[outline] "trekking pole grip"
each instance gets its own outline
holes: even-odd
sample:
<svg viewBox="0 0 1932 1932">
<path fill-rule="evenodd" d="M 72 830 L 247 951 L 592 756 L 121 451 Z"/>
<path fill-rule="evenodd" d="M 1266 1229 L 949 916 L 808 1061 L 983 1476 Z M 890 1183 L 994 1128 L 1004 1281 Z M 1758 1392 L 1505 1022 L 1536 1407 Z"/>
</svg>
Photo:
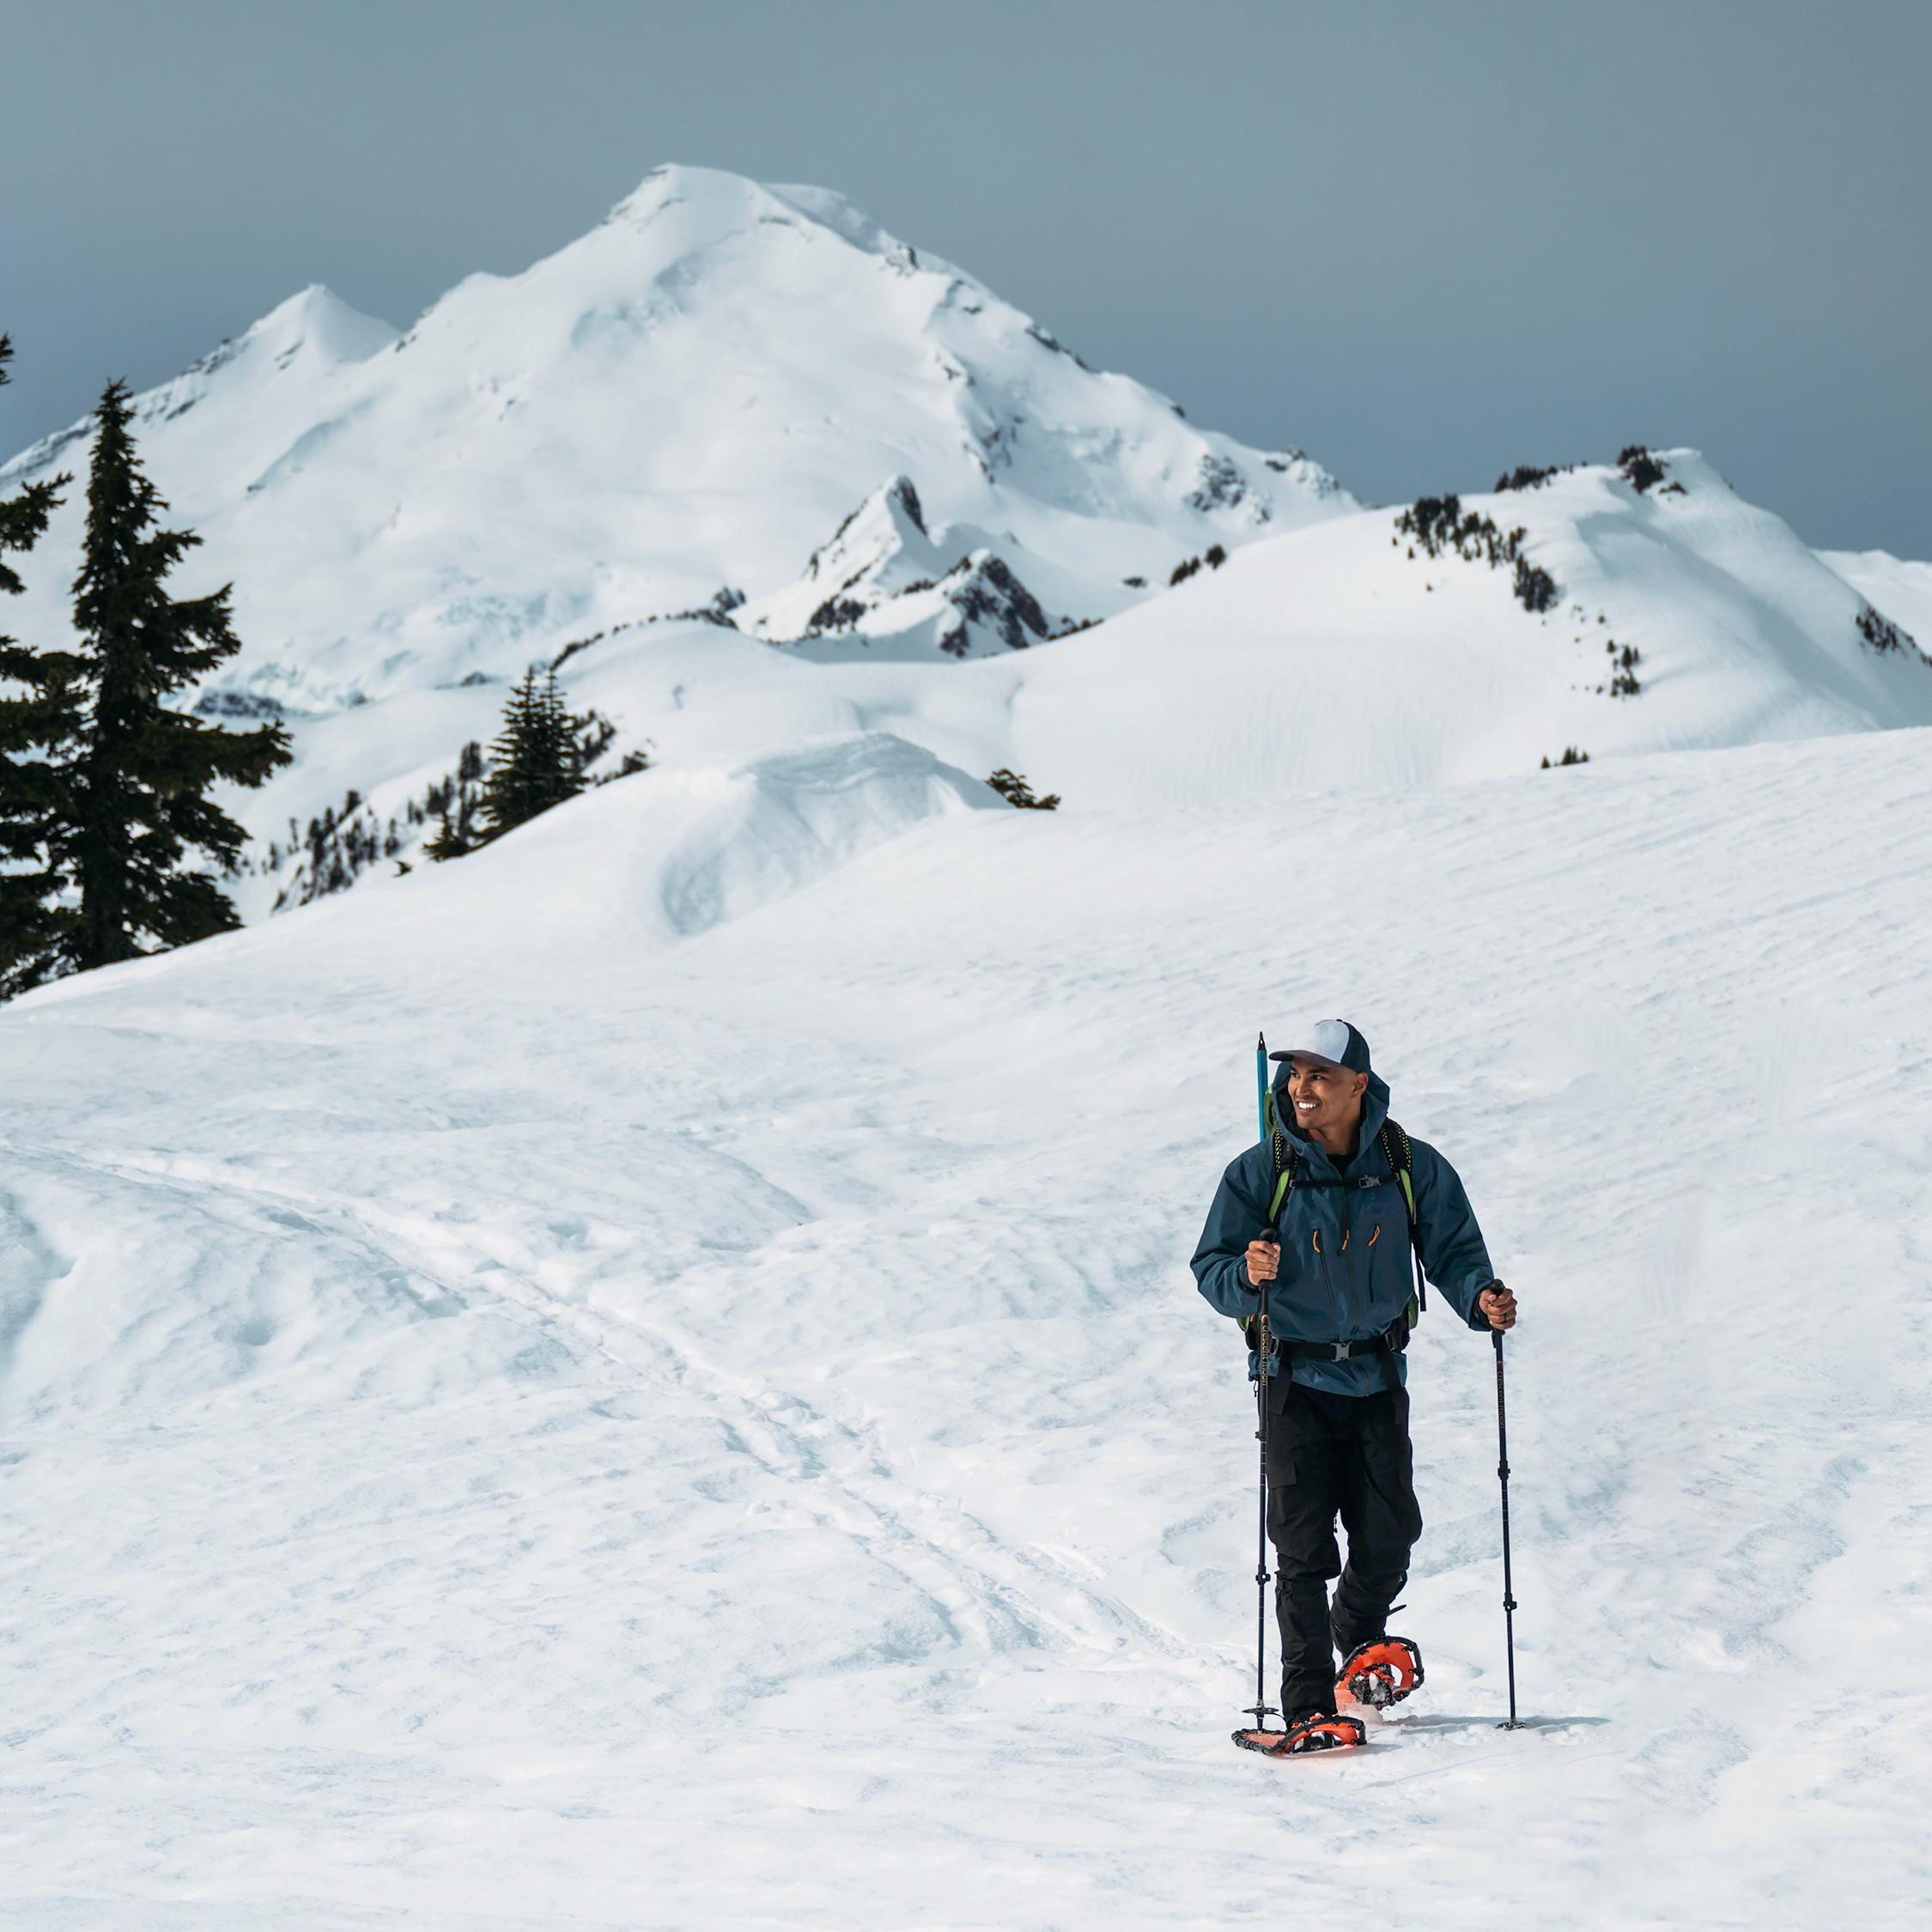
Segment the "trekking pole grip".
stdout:
<svg viewBox="0 0 1932 1932">
<path fill-rule="evenodd" d="M 1505 1404 L 1504 1384 L 1504 1335 L 1502 1330 L 1492 1329 L 1492 1335 L 1497 1366 L 1499 1458 L 1498 1471 L 1499 1481 L 1506 1485 L 1510 1475 L 1506 1444 Z"/>
</svg>

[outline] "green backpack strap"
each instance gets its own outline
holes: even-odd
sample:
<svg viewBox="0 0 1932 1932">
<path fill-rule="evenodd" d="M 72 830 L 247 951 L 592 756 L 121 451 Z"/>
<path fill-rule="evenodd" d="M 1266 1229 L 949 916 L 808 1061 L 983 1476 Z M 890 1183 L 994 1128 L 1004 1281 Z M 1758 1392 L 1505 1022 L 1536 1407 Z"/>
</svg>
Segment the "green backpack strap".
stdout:
<svg viewBox="0 0 1932 1932">
<path fill-rule="evenodd" d="M 1269 1226 L 1278 1226 L 1280 1211 L 1293 1185 L 1297 1158 L 1288 1145 L 1279 1121 L 1272 1091 L 1265 1095 L 1263 1103 L 1263 1120 L 1273 1152 L 1275 1178 L 1268 1212 Z M 1242 1323 L 1242 1334 L 1251 1350 L 1259 1345 L 1254 1317 Z"/>
<path fill-rule="evenodd" d="M 1391 1118 L 1385 1121 L 1377 1140 L 1401 1189 L 1406 1209 L 1416 1287 L 1406 1317 L 1412 1330 L 1426 1306 L 1426 1290 L 1420 1249 L 1417 1210 L 1413 1180 L 1413 1151 L 1409 1137 L 1400 1125 Z"/>
<path fill-rule="evenodd" d="M 1416 1286 L 1405 1315 L 1412 1332 L 1426 1306 L 1426 1288 L 1420 1249 L 1418 1216 L 1413 1179 L 1413 1147 L 1406 1131 L 1392 1118 L 1386 1121 L 1377 1138 L 1379 1145 L 1401 1190 L 1406 1211 Z M 1285 1140 L 1271 1090 L 1264 1099 L 1263 1117 L 1273 1151 L 1275 1177 L 1269 1208 L 1269 1224 L 1278 1226 L 1280 1212 L 1293 1186 L 1297 1159 Z"/>
<path fill-rule="evenodd" d="M 1265 1097 L 1263 1113 L 1273 1150 L 1275 1180 L 1268 1212 L 1268 1225 L 1277 1226 L 1281 1208 L 1293 1185 L 1297 1158 L 1288 1146 L 1275 1107 L 1272 1089 Z"/>
</svg>

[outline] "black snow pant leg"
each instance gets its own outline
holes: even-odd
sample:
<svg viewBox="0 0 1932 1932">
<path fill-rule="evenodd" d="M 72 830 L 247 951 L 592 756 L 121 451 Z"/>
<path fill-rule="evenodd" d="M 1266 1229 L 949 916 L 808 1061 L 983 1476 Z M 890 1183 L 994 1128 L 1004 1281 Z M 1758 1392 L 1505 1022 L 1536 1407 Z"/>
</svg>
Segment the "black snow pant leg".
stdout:
<svg viewBox="0 0 1932 1932">
<path fill-rule="evenodd" d="M 1406 1392 L 1398 1388 L 1361 1397 L 1335 1395 L 1291 1383 L 1273 1390 L 1269 1432 L 1269 1534 L 1277 1552 L 1277 1606 L 1283 1660 L 1282 1709 L 1287 1718 L 1314 1710 L 1333 1710 L 1337 1647 L 1345 1656 L 1360 1643 L 1382 1637 L 1388 1609 L 1406 1582 L 1410 1553 L 1423 1526 L 1413 1488 Z M 1348 1538 L 1348 1562 L 1344 1571 L 1335 1532 L 1338 1516 Z M 1340 1574 L 1332 1619 L 1327 1584 Z"/>
</svg>

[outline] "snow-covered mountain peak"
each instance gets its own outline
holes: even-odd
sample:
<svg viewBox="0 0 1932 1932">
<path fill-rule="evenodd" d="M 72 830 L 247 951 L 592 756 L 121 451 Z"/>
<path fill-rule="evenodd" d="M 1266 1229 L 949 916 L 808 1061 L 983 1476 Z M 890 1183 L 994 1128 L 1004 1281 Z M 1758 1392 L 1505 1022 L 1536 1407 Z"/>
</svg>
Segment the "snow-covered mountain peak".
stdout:
<svg viewBox="0 0 1932 1932">
<path fill-rule="evenodd" d="M 258 487 L 262 478 L 332 416 L 368 364 L 399 339 L 391 325 L 361 313 L 318 283 L 289 297 L 173 379 L 135 398 L 135 433 L 144 459 L 179 519 L 200 526 L 211 522 L 217 534 L 233 510 Z M 91 439 L 91 418 L 82 418 L 0 465 L 0 488 L 59 469 L 79 473 Z M 36 586 L 43 603 L 42 633 L 64 628 L 65 611 L 46 594 L 55 586 Z M 54 540 L 76 541 L 79 496 L 75 493 L 57 526 Z M 249 552 L 239 546 L 223 549 L 228 563 L 221 576 L 248 576 Z M 64 519 L 76 519 L 74 535 L 68 535 Z"/>
<path fill-rule="evenodd" d="M 913 551 L 924 562 L 931 562 L 933 542 L 914 486 L 909 478 L 901 474 L 869 495 L 808 562 L 805 576 L 813 582 L 847 584 L 860 572 L 875 569 L 886 560 Z"/>
<path fill-rule="evenodd" d="M 962 272 L 901 242 L 829 190 L 769 187 L 720 170 L 657 169 L 598 227 L 518 274 L 471 276 L 432 306 L 402 339 L 319 289 L 306 289 L 179 379 L 140 398 L 143 453 L 156 483 L 208 544 L 197 557 L 213 583 L 233 578 L 244 651 L 224 682 L 307 711 L 519 669 L 585 634 L 709 605 L 726 585 L 756 603 L 798 583 L 811 556 L 884 479 L 903 478 L 919 514 L 882 499 L 862 532 L 874 563 L 903 554 L 906 582 L 939 581 L 982 550 L 1001 568 L 980 575 L 1021 613 L 1035 601 L 1054 630 L 1115 613 L 1159 585 L 1181 557 L 1343 513 L 1352 503 L 1316 465 L 1195 428 L 1139 382 L 1090 368 L 1043 327 Z M 80 458 L 83 423 L 15 465 L 15 477 Z M 21 617 L 57 639 L 64 617 L 52 596 Z"/>
<path fill-rule="evenodd" d="M 667 162 L 650 169 L 636 188 L 614 205 L 602 227 L 646 227 L 668 210 L 679 207 L 690 209 L 696 220 L 718 234 L 751 224 L 776 204 L 773 191 L 753 179 L 725 170 Z"/>
<path fill-rule="evenodd" d="M 281 363 L 302 353 L 337 365 L 362 361 L 386 349 L 398 338 L 399 331 L 386 322 L 358 312 L 323 284 L 313 283 L 275 307 L 246 331 L 240 341 L 256 347 Z"/>
<path fill-rule="evenodd" d="M 387 323 L 358 312 L 323 285 L 316 283 L 292 295 L 178 377 L 138 399 L 137 422 L 151 423 L 171 420 L 213 393 L 216 377 L 230 390 L 265 388 L 284 376 L 298 384 L 325 380 L 360 365 L 394 344 L 399 333 Z"/>
<path fill-rule="evenodd" d="M 846 197 L 829 188 L 798 184 L 765 185 L 725 170 L 667 163 L 651 171 L 635 191 L 614 206 L 601 228 L 647 232 L 677 210 L 680 240 L 686 248 L 720 246 L 735 237 L 754 235 L 761 229 L 793 229 L 812 238 L 817 230 L 901 271 L 922 270 L 948 280 L 971 281 L 961 270 L 898 239 Z"/>
<path fill-rule="evenodd" d="M 1000 552 L 1001 540 L 981 527 L 963 523 L 930 529 L 912 479 L 901 474 L 871 493 L 811 556 L 799 581 L 734 613 L 733 622 L 749 634 L 780 642 L 848 634 L 866 654 L 965 657 L 1024 647 L 1052 635 L 1052 620 Z"/>
</svg>

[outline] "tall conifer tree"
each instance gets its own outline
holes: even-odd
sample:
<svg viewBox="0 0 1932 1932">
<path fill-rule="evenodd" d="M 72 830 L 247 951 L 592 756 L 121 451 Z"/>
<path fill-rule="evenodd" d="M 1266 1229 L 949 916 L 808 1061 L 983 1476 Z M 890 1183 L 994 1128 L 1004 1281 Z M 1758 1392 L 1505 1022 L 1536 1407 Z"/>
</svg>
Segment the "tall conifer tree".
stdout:
<svg viewBox="0 0 1932 1932">
<path fill-rule="evenodd" d="M 57 828 L 66 816 L 65 773 L 49 759 L 72 747 L 82 721 L 76 685 L 80 660 L 71 653 L 38 650 L 0 634 L 0 999 L 23 989 L 45 976 L 38 963 L 58 949 L 78 918 L 74 907 L 60 902 L 61 872 L 52 852 Z M 25 586 L 6 559 L 8 553 L 26 554 L 40 538 L 70 478 L 62 475 L 29 485 L 0 506 L 0 594 L 18 595 Z M 0 335 L 0 387 L 10 382 L 11 339 Z"/>
<path fill-rule="evenodd" d="M 231 585 L 199 598 L 171 598 L 164 580 L 200 539 L 194 532 L 156 527 L 167 504 L 142 471 L 129 430 L 132 411 L 125 383 L 108 384 L 96 410 L 82 568 L 75 581 L 74 623 L 82 641 L 79 683 L 86 714 L 70 769 L 71 817 L 56 848 L 79 891 L 79 918 L 66 963 L 83 970 L 197 939 L 239 925 L 233 905 L 210 875 L 187 864 L 192 852 L 225 866 L 239 854 L 246 834 L 208 795 L 220 781 L 254 787 L 290 758 L 286 732 L 277 725 L 231 731 L 170 708 L 162 701 L 212 671 L 240 647 L 231 625 Z"/>
<path fill-rule="evenodd" d="M 494 839 L 584 789 L 579 720 L 568 712 L 553 670 L 531 665 L 506 702 L 501 733 L 492 744 L 489 775 L 484 783 L 482 810 L 485 838 Z"/>
</svg>

